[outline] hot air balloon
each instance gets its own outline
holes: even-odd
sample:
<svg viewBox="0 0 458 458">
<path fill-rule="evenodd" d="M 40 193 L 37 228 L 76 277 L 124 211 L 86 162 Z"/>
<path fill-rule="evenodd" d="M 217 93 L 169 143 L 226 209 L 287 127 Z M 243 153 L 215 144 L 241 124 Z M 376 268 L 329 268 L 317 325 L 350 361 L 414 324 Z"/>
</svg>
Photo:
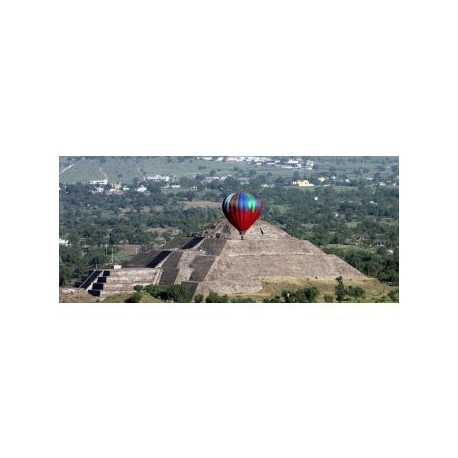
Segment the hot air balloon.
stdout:
<svg viewBox="0 0 458 458">
<path fill-rule="evenodd" d="M 222 203 L 222 209 L 229 222 L 239 231 L 242 241 L 244 238 L 244 234 L 260 216 L 262 211 L 262 202 L 260 198 L 255 197 L 251 194 L 243 192 L 234 192 L 225 197 Z"/>
</svg>

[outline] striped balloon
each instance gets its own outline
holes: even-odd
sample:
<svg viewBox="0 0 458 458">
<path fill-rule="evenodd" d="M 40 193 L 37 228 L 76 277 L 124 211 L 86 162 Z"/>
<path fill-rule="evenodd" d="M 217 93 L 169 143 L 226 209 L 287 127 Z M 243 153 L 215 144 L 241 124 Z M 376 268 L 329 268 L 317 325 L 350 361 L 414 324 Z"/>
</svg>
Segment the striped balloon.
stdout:
<svg viewBox="0 0 458 458">
<path fill-rule="evenodd" d="M 249 193 L 241 192 L 232 193 L 223 199 L 222 209 L 229 222 L 239 231 L 242 236 L 260 216 L 262 211 L 262 202 L 260 198 L 255 197 Z"/>
</svg>

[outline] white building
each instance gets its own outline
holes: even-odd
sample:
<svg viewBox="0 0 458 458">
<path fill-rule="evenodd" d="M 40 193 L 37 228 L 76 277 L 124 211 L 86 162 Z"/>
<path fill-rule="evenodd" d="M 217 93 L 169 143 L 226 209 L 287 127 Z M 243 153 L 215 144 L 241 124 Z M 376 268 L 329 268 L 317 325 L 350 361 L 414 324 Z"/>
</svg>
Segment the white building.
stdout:
<svg viewBox="0 0 458 458">
<path fill-rule="evenodd" d="M 147 180 L 152 181 L 158 182 L 160 181 L 165 182 L 169 182 L 170 180 L 170 176 L 155 175 L 153 176 L 147 176 Z"/>
<path fill-rule="evenodd" d="M 105 180 L 91 180 L 90 183 L 92 185 L 107 185 L 108 183 L 108 179 L 103 179 Z"/>
<path fill-rule="evenodd" d="M 306 171 L 307 170 L 312 170 L 314 165 L 314 161 L 308 160 L 307 160 L 305 164 Z"/>
</svg>

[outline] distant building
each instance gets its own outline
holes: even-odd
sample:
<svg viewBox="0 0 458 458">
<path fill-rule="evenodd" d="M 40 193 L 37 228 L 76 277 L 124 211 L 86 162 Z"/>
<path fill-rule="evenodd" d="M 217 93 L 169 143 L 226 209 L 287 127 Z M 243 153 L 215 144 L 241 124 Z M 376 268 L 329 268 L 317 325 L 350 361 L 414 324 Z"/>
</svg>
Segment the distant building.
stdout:
<svg viewBox="0 0 458 458">
<path fill-rule="evenodd" d="M 147 189 L 144 185 L 143 185 L 140 186 L 140 187 L 135 190 L 138 192 L 143 193 L 148 190 Z"/>
<path fill-rule="evenodd" d="M 152 176 L 147 176 L 147 180 L 151 181 L 160 182 L 169 182 L 170 180 L 170 176 L 156 175 Z"/>
<path fill-rule="evenodd" d="M 116 194 L 122 194 L 122 185 L 119 183 L 113 183 L 112 182 L 111 187 L 107 192 L 111 194 L 115 193 Z"/>
<path fill-rule="evenodd" d="M 107 185 L 108 183 L 108 179 L 103 179 L 105 180 L 91 180 L 90 183 L 92 185 Z"/>
<path fill-rule="evenodd" d="M 259 163 L 263 163 L 267 162 L 268 158 L 264 156 L 258 156 L 260 157 L 255 157 L 255 162 Z"/>
<path fill-rule="evenodd" d="M 315 186 L 307 180 L 296 180 L 292 182 L 292 184 L 300 187 L 304 187 Z"/>
<path fill-rule="evenodd" d="M 65 239 L 60 239 L 59 237 L 59 245 L 69 246 L 69 241 Z"/>
</svg>

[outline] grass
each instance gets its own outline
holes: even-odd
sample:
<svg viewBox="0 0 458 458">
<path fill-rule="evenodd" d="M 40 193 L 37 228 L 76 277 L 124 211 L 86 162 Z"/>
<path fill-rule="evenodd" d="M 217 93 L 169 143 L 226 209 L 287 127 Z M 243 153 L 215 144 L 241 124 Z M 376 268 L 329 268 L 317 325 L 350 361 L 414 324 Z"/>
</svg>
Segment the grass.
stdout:
<svg viewBox="0 0 458 458">
<path fill-rule="evenodd" d="M 266 298 L 277 295 L 280 296 L 283 290 L 296 290 L 302 288 L 315 286 L 319 291 L 318 302 L 324 302 L 324 295 L 330 295 L 335 297 L 335 292 L 334 288 L 337 284 L 335 280 L 325 279 L 310 279 L 306 280 L 302 279 L 287 279 L 283 277 L 278 277 L 271 280 L 262 282 L 262 289 L 259 293 L 249 294 L 229 295 L 231 299 L 239 297 L 249 297 L 258 301 L 261 301 Z M 387 295 L 392 290 L 397 290 L 398 287 L 386 285 L 373 278 L 369 278 L 361 280 L 344 279 L 344 283 L 345 287 L 351 286 L 364 288 L 365 292 L 365 297 L 359 300 L 363 303 L 391 302 Z M 344 302 L 355 302 L 357 301 L 349 299 Z"/>
<path fill-rule="evenodd" d="M 131 295 L 132 297 L 133 292 L 128 292 L 124 293 L 121 293 L 108 296 L 104 297 L 102 301 L 104 303 L 125 303 L 127 298 L 128 299 Z M 163 303 L 163 302 L 156 298 L 148 294 L 144 293 L 141 297 L 139 303 Z"/>
<path fill-rule="evenodd" d="M 59 303 L 89 303 L 100 302 L 100 299 L 88 293 L 86 290 L 74 288 L 59 288 Z"/>
<path fill-rule="evenodd" d="M 85 290 L 81 290 L 74 288 L 61 288 L 59 291 L 59 302 L 62 303 L 123 303 L 134 293 L 128 292 L 111 295 L 104 297 L 94 297 Z M 143 294 L 139 303 L 162 303 L 161 301 L 148 294 Z M 69 291 L 73 289 L 73 293 Z"/>
<path fill-rule="evenodd" d="M 248 297 L 258 302 L 262 302 L 263 300 L 272 296 L 281 295 L 282 290 L 296 290 L 302 288 L 316 286 L 319 291 L 318 303 L 324 303 L 324 296 L 327 295 L 335 296 L 335 290 L 336 280 L 331 280 L 311 279 L 307 280 L 301 279 L 296 280 L 282 277 L 278 277 L 275 279 L 262 282 L 262 290 L 257 293 L 253 293 L 249 294 L 245 293 L 228 295 L 231 300 L 239 298 L 244 298 Z M 362 303 L 372 303 L 391 302 L 388 296 L 389 292 L 398 289 L 398 287 L 386 285 L 372 278 L 361 280 L 344 280 L 344 286 L 358 286 L 364 289 L 366 294 L 360 301 Z M 84 290 L 60 288 L 59 293 L 59 303 L 124 303 L 132 294 L 132 292 L 121 293 L 101 298 L 92 296 Z M 162 303 L 160 300 L 148 294 L 143 294 L 139 303 Z M 351 303 L 357 301 L 347 298 L 344 302 Z"/>
</svg>

